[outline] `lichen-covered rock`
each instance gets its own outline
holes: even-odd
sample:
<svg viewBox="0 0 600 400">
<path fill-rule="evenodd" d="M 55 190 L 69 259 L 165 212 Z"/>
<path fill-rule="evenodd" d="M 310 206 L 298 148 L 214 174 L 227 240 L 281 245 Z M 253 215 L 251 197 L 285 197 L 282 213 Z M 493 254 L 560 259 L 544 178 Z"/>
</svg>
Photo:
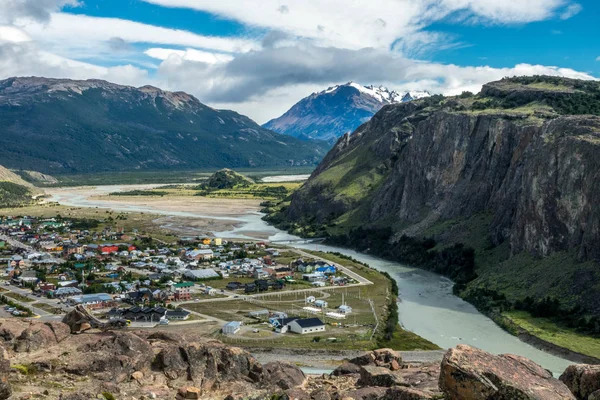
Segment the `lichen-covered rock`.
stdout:
<svg viewBox="0 0 600 400">
<path fill-rule="evenodd" d="M 349 391 L 343 393 L 343 398 L 350 398 L 356 400 L 376 400 L 383 399 L 388 389 L 384 387 L 366 387 L 364 388 L 359 388 Z"/>
<path fill-rule="evenodd" d="M 388 368 L 372 366 L 362 366 L 360 372 L 360 378 L 357 383 L 361 386 L 368 386 L 391 387 L 391 386 L 404 384 L 404 380 L 400 376 L 393 373 Z"/>
<path fill-rule="evenodd" d="M 439 385 L 448 400 L 574 400 L 575 398 L 566 385 L 553 377 L 551 373 L 529 360 L 522 357 L 511 355 L 504 355 L 496 356 L 478 349 L 464 345 L 460 345 L 448 351 L 442 361 Z"/>
<path fill-rule="evenodd" d="M 68 338 L 70 334 L 70 327 L 62 322 L 52 321 L 43 323 L 49 327 L 54 334 L 57 344 Z"/>
<path fill-rule="evenodd" d="M 576 396 L 578 400 L 588 400 L 594 392 L 600 391 L 600 365 L 573 365 L 569 366 L 559 378 L 564 383 L 565 383 L 572 393 Z"/>
<path fill-rule="evenodd" d="M 401 368 L 403 361 L 401 355 L 395 350 L 387 348 L 382 348 L 361 355 L 350 360 L 349 363 L 359 366 L 373 365 L 396 370 Z"/>
<path fill-rule="evenodd" d="M 355 374 L 359 374 L 361 369 L 360 365 L 350 362 L 345 362 L 336 368 L 331 374 L 331 375 L 335 376 L 339 376 Z"/>
<path fill-rule="evenodd" d="M 397 386 L 387 390 L 384 397 L 385 400 L 427 400 L 440 399 L 439 395 L 434 393 L 418 390 L 413 388 Z"/>
<path fill-rule="evenodd" d="M 263 367 L 268 381 L 284 390 L 294 388 L 302 385 L 306 379 L 306 376 L 302 370 L 293 364 L 281 362 L 272 362 L 264 365 Z"/>
<path fill-rule="evenodd" d="M 34 322 L 17 337 L 14 342 L 14 350 L 18 352 L 30 352 L 40 350 L 57 343 L 57 338 L 52 328 L 49 326 L 42 323 Z"/>
<path fill-rule="evenodd" d="M 86 376 L 93 374 L 104 381 L 115 382 L 119 383 L 129 379 L 135 371 L 144 371 L 150 368 L 154 355 L 153 350 L 147 341 L 132 333 L 126 332 L 117 332 L 94 343 L 84 345 L 78 348 L 79 354 L 76 360 L 72 360 L 64 369 L 70 373 Z"/>
</svg>

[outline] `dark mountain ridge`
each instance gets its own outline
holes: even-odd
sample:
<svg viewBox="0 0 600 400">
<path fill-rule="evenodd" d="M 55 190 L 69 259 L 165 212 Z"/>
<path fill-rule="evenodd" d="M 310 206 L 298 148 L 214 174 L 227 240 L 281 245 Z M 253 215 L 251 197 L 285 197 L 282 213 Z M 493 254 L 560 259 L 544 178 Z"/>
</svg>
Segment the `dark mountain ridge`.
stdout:
<svg viewBox="0 0 600 400">
<path fill-rule="evenodd" d="M 322 157 L 328 147 L 323 143 L 307 143 L 266 130 L 247 117 L 231 111 L 214 109 L 203 104 L 194 97 L 183 92 L 169 92 L 150 86 L 137 88 L 115 84 L 100 80 L 81 81 L 32 77 L 28 78 L 12 78 L 0 81 L 0 145 L 3 149 L 3 165 L 15 169 L 32 169 L 45 173 L 66 173 L 145 169 L 180 169 L 242 167 L 298 166 L 316 164 Z"/>
</svg>

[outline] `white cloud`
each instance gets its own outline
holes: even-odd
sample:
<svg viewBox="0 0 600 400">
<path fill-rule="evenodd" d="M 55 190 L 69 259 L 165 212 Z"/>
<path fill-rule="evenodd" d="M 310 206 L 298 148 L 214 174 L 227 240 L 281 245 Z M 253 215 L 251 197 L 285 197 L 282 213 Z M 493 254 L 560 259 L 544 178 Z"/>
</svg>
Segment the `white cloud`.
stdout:
<svg viewBox="0 0 600 400">
<path fill-rule="evenodd" d="M 357 0 L 350 2 L 343 0 L 288 0 L 282 5 L 282 0 L 265 0 L 250 2 L 243 0 L 216 1 L 212 0 L 144 0 L 144 1 L 168 7 L 179 7 L 205 11 L 255 27 L 275 29 L 301 37 L 316 40 L 322 45 L 356 49 L 365 47 L 388 48 L 399 38 L 408 36 L 417 32 L 424 26 L 434 21 L 438 21 L 455 13 L 463 11 L 476 18 L 495 23 L 523 23 L 543 20 L 551 17 L 558 9 L 566 4 L 568 0 L 532 0 L 522 1 L 488 0 Z"/>
<path fill-rule="evenodd" d="M 44 23 L 29 19 L 20 19 L 15 24 L 28 33 L 34 39 L 52 44 L 54 48 L 68 51 L 72 49 L 92 47 L 102 42 L 107 42 L 117 37 L 127 43 L 150 43 L 185 46 L 208 49 L 225 52 L 243 52 L 261 47 L 257 42 L 240 38 L 228 38 L 205 36 L 181 30 L 165 28 L 117 18 L 103 18 L 63 13 L 53 13 L 48 21 Z"/>
<path fill-rule="evenodd" d="M 75 7 L 80 5 L 79 0 L 2 0 L 0 16 L 0 24 L 12 24 L 16 19 L 27 18 L 42 22 L 46 22 L 50 17 L 50 13 L 57 11 L 64 7 L 68 6 Z"/>
<path fill-rule="evenodd" d="M 27 42 L 32 40 L 25 32 L 13 26 L 0 26 L 0 43 L 6 42 L 15 43 Z"/>
<path fill-rule="evenodd" d="M 425 90 L 449 95 L 458 94 L 465 90 L 478 92 L 483 84 L 506 76 L 543 74 L 585 79 L 593 79 L 591 75 L 566 68 L 525 64 L 518 64 L 510 68 L 494 68 L 487 66 L 468 67 L 415 61 L 387 51 L 370 49 L 351 50 L 317 47 L 302 42 L 299 46 L 270 48 L 237 56 L 234 60 L 226 63 L 212 64 L 187 61 L 179 57 L 168 57 L 160 65 L 156 75 L 162 85 L 171 89 L 189 91 L 205 102 L 221 107 L 228 107 L 245 112 L 260 122 L 265 122 L 312 92 L 331 85 L 352 80 L 364 84 L 382 84 L 392 88 Z"/>
<path fill-rule="evenodd" d="M 183 60 L 213 64 L 232 61 L 234 57 L 230 55 L 226 54 L 207 52 L 193 49 L 179 50 L 163 48 L 150 48 L 143 53 L 158 60 L 166 60 L 172 57 Z"/>
<path fill-rule="evenodd" d="M 577 3 L 573 3 L 567 7 L 566 8 L 561 14 L 560 17 L 562 20 L 566 20 L 571 18 L 580 13 L 583 9 L 581 5 Z"/>
<path fill-rule="evenodd" d="M 40 76 L 60 78 L 83 79 L 98 78 L 121 84 L 138 86 L 149 80 L 147 71 L 130 65 L 124 65 L 113 67 L 103 67 L 66 58 L 41 50 L 33 41 L 23 43 L 8 43 L 0 44 L 0 80 L 13 76 Z"/>
</svg>

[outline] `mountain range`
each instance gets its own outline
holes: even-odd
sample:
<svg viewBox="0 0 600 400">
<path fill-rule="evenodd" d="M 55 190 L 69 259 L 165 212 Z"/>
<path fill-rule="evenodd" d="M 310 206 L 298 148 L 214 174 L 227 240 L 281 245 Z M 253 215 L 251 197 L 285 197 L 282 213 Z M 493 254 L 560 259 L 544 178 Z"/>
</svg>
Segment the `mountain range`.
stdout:
<svg viewBox="0 0 600 400">
<path fill-rule="evenodd" d="M 384 87 L 365 86 L 352 82 L 346 84 L 334 86 L 318 93 L 314 93 L 298 102 L 288 111 L 280 117 L 267 122 L 263 127 L 282 134 L 288 135 L 305 140 L 324 140 L 332 143 L 345 133 L 351 132 L 367 121 L 379 110 L 386 105 L 406 102 L 430 96 L 428 92 L 406 92 L 400 93 Z"/>
<path fill-rule="evenodd" d="M 550 316 L 560 308 L 560 314 L 580 317 L 582 312 L 600 316 L 600 210 L 597 200 L 600 196 L 600 82 L 538 76 L 505 79 L 485 85 L 478 95 L 467 93 L 454 97 L 435 96 L 412 102 L 386 106 L 351 135 L 341 137 L 304 185 L 268 219 L 293 233 L 308 236 L 330 236 L 335 243 L 414 265 L 420 265 L 452 277 L 458 284 L 456 290 L 486 311 L 498 312 L 512 308 L 532 310 L 535 301 L 547 301 L 537 309 L 542 316 Z M 593 332 L 600 331 L 583 320 L 574 322 Z"/>
<path fill-rule="evenodd" d="M 96 80 L 83 81 L 31 77 L 27 78 L 11 78 L 0 81 L 0 147 L 2 151 L 2 164 L 9 169 L 33 170 L 50 174 L 129 170 L 196 169 L 202 168 L 295 166 L 316 165 L 330 146 L 323 142 L 308 143 L 289 136 L 278 134 L 261 127 L 249 118 L 232 111 L 214 109 L 203 104 L 197 98 L 182 92 L 170 92 L 149 86 L 137 88 Z"/>
</svg>

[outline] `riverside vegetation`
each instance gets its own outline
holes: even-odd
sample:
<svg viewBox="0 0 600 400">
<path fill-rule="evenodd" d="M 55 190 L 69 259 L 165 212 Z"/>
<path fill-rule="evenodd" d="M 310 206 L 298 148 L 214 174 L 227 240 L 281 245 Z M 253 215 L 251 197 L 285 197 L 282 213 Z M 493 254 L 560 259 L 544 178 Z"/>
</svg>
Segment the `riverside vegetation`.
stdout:
<svg viewBox="0 0 600 400">
<path fill-rule="evenodd" d="M 351 135 L 342 136 L 303 186 L 284 201 L 265 207 L 266 220 L 294 234 L 306 237 L 325 237 L 333 244 L 349 247 L 444 274 L 456 281 L 455 292 L 514 333 L 524 332 L 532 326 L 521 316 L 528 315 L 528 321 L 542 321 L 572 335 L 575 344 L 583 334 L 598 344 L 598 319 L 600 315 L 600 246 L 600 234 L 592 221 L 600 219 L 600 208 L 596 206 L 600 176 L 600 86 L 598 82 L 539 76 L 505 79 L 485 85 L 478 95 L 467 93 L 454 97 L 434 96 L 406 104 L 387 106 Z M 581 347 L 562 341 L 561 345 L 581 353 Z M 599 358 L 600 353 L 589 346 L 585 353 Z M 551 334 L 544 339 L 553 342 Z"/>
</svg>

